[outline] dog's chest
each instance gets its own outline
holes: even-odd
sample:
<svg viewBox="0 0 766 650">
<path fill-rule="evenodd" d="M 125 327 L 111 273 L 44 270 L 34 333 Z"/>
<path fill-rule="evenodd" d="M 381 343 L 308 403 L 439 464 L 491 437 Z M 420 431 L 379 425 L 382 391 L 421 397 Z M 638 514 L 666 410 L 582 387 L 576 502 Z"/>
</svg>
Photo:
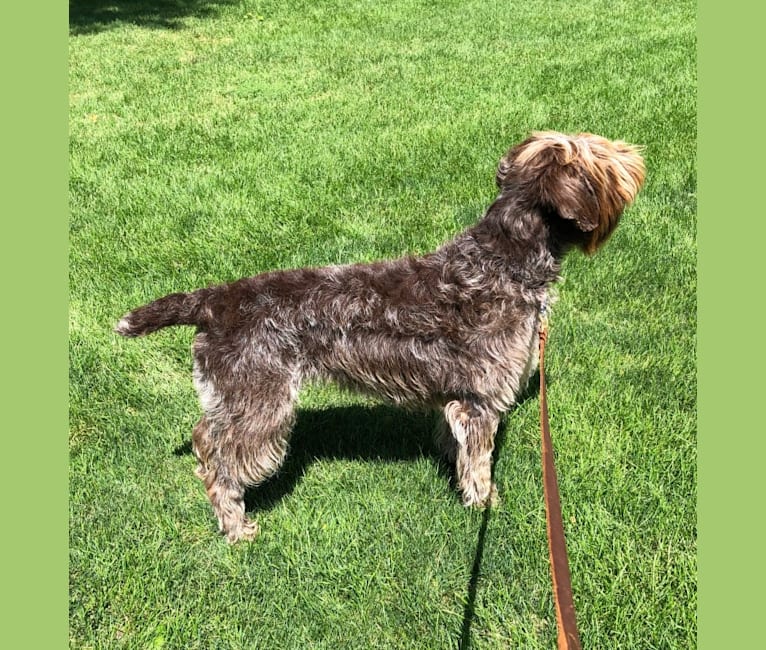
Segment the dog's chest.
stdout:
<svg viewBox="0 0 766 650">
<path fill-rule="evenodd" d="M 513 406 L 535 372 L 538 366 L 539 356 L 539 342 L 540 312 L 534 309 L 510 331 L 496 341 L 488 345 L 488 354 L 496 360 L 495 366 L 487 368 L 486 375 L 487 381 L 486 392 L 491 401 L 499 411 L 507 411 Z"/>
</svg>

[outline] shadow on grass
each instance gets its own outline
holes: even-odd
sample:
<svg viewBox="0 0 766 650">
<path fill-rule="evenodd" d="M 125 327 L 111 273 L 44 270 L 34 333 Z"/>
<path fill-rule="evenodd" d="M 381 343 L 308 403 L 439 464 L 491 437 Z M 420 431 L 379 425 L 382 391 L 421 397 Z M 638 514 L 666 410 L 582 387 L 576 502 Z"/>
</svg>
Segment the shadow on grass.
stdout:
<svg viewBox="0 0 766 650">
<path fill-rule="evenodd" d="M 386 405 L 353 405 L 323 409 L 299 409 L 292 432 L 287 457 L 278 472 L 267 481 L 246 491 L 246 507 L 248 512 L 259 512 L 271 510 L 287 495 L 291 493 L 310 465 L 320 459 L 340 459 L 370 461 L 405 461 L 420 458 L 430 458 L 442 476 L 449 481 L 450 486 L 455 487 L 454 467 L 446 462 L 434 440 L 437 414 L 412 412 Z M 539 387 L 539 379 L 536 373 L 519 399 L 517 405 L 536 395 Z M 495 460 L 502 447 L 505 426 L 501 423 L 494 451 Z M 175 449 L 175 455 L 192 454 L 191 440 Z"/>
<path fill-rule="evenodd" d="M 269 480 L 246 493 L 247 512 L 268 510 L 276 506 L 283 497 L 292 492 L 310 464 L 319 459 L 348 459 L 374 461 L 400 461 L 426 457 L 431 458 L 441 474 L 454 489 L 455 483 L 454 468 L 446 463 L 434 441 L 435 414 L 413 413 L 385 405 L 371 406 L 356 405 L 319 410 L 299 409 L 290 444 L 290 451 L 280 471 Z M 492 509 L 484 509 L 477 538 L 458 645 L 459 650 L 466 650 L 471 647 L 471 629 L 475 614 L 475 606 L 487 531 L 491 517 Z M 539 393 L 539 374 L 535 373 L 517 402 L 517 406 Z M 492 473 L 504 441 L 506 427 L 503 421 L 498 430 L 493 457 Z M 187 442 L 174 452 L 178 455 L 191 454 L 191 443 Z"/>
<path fill-rule="evenodd" d="M 287 495 L 291 493 L 310 465 L 318 459 L 343 459 L 369 461 L 398 461 L 431 458 L 441 473 L 452 481 L 451 471 L 441 457 L 433 438 L 436 416 L 431 413 L 415 413 L 385 405 L 366 406 L 355 405 L 317 410 L 311 409 L 299 409 L 290 440 L 289 452 L 281 468 L 273 477 L 246 492 L 246 507 L 249 512 L 259 512 L 271 510 Z M 188 441 L 175 450 L 176 455 L 191 454 L 191 442 Z"/>
<path fill-rule="evenodd" d="M 374 406 L 359 405 L 335 407 L 324 409 L 298 409 L 297 418 L 290 437 L 290 447 L 284 462 L 276 474 L 263 483 L 247 491 L 245 502 L 248 512 L 270 510 L 292 491 L 313 462 L 322 459 L 329 460 L 396 461 L 431 458 L 443 477 L 454 487 L 454 468 L 445 461 L 434 440 L 434 432 L 437 422 L 437 414 L 413 412 L 380 403 Z M 518 398 L 515 408 L 538 394 L 539 376 L 536 372 L 530 380 L 526 389 Z M 502 448 L 505 429 L 505 419 L 513 417 L 513 408 L 501 423 L 495 444 L 494 461 Z M 190 439 L 174 451 L 177 456 L 192 454 L 192 447 Z"/>
<path fill-rule="evenodd" d="M 359 405 L 318 410 L 299 410 L 290 443 L 290 450 L 283 466 L 275 476 L 247 493 L 246 500 L 248 510 L 262 511 L 271 509 L 287 494 L 291 492 L 310 464 L 318 459 L 341 459 L 371 461 L 393 461 L 412 460 L 425 457 L 433 459 L 442 472 L 447 473 L 446 465 L 442 463 L 433 438 L 435 419 L 433 414 L 412 413 L 386 405 L 370 406 Z"/>
<path fill-rule="evenodd" d="M 221 5 L 239 4 L 242 0 L 69 0 L 69 18 L 70 34 L 77 35 L 93 33 L 121 24 L 131 24 L 144 27 L 168 29 L 180 29 L 183 25 L 183 19 L 190 17 L 217 17 Z"/>
</svg>

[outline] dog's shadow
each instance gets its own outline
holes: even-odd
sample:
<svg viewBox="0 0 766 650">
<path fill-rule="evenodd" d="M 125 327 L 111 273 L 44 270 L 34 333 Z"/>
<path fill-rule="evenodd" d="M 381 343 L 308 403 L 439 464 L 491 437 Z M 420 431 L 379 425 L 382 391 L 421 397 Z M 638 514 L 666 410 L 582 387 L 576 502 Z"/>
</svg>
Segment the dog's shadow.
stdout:
<svg viewBox="0 0 766 650">
<path fill-rule="evenodd" d="M 353 405 L 319 410 L 299 409 L 291 438 L 289 453 L 280 471 L 269 480 L 247 492 L 246 505 L 248 510 L 262 511 L 271 509 L 285 496 L 291 492 L 311 464 L 319 459 L 336 460 L 344 459 L 376 462 L 413 460 L 424 457 L 432 459 L 442 473 L 448 474 L 448 468 L 441 460 L 433 435 L 436 424 L 436 414 L 410 412 L 385 405 Z"/>
<path fill-rule="evenodd" d="M 355 460 L 375 462 L 411 461 L 422 458 L 429 459 L 451 487 L 455 486 L 454 466 L 445 459 L 435 437 L 440 414 L 435 412 L 414 412 L 383 404 L 367 405 L 360 404 L 319 409 L 299 408 L 291 436 L 288 454 L 279 471 L 266 481 L 247 490 L 245 498 L 247 512 L 269 511 L 293 491 L 311 464 L 319 460 Z M 538 393 L 540 378 L 535 374 L 514 408 Z M 180 457 L 192 453 L 191 440 L 176 448 L 174 453 Z M 506 423 L 501 422 L 496 440 L 495 455 L 502 446 Z"/>
</svg>

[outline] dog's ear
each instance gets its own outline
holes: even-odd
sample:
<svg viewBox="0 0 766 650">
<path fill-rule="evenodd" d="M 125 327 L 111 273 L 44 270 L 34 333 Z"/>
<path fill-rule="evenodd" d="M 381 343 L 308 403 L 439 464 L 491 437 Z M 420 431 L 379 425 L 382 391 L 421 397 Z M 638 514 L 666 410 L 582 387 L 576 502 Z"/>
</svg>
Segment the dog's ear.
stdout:
<svg viewBox="0 0 766 650">
<path fill-rule="evenodd" d="M 563 165 L 552 159 L 543 169 L 538 179 L 537 193 L 541 204 L 547 208 L 556 212 L 561 218 L 573 221 L 578 229 L 584 232 L 591 232 L 599 226 L 601 214 L 599 200 L 596 194 L 592 181 L 585 170 L 576 162 Z"/>
</svg>

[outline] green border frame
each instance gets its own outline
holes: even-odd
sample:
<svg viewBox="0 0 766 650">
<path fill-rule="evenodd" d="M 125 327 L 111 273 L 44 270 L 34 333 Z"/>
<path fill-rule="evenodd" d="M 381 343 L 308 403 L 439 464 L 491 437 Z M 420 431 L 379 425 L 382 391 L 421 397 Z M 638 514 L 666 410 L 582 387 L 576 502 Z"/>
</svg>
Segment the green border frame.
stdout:
<svg viewBox="0 0 766 650">
<path fill-rule="evenodd" d="M 762 400 L 764 348 L 758 316 L 763 293 L 759 283 L 764 274 L 764 223 L 761 191 L 764 186 L 762 89 L 764 52 L 763 8 L 755 4 L 710 2 L 700 3 L 698 14 L 699 161 L 698 372 L 699 465 L 698 494 L 699 571 L 698 630 L 700 648 L 750 648 L 764 644 L 762 631 L 764 570 L 762 525 L 764 482 L 764 425 L 756 415 Z"/>
<path fill-rule="evenodd" d="M 48 648 L 61 647 L 68 634 L 67 581 L 68 566 L 67 383 L 67 312 L 68 136 L 67 109 L 68 7 L 59 2 L 47 4 L 13 3 L 3 5 L 0 43 L 3 72 L 2 187 L 3 213 L 2 262 L 3 316 L 0 320 L 0 339 L 3 343 L 3 419 L 2 423 L 3 479 L 3 502 L 2 569 L 4 597 L 2 638 L 6 647 Z"/>
</svg>

